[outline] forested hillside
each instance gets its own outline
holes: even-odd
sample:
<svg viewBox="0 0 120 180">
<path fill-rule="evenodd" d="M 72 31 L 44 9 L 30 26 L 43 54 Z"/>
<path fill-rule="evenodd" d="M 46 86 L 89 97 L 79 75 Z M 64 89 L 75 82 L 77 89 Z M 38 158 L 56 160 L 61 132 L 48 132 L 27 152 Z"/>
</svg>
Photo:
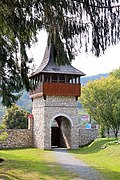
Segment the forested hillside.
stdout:
<svg viewBox="0 0 120 180">
<path fill-rule="evenodd" d="M 15 103 L 21 107 L 21 108 L 26 110 L 30 112 L 32 111 L 32 102 L 30 98 L 29 97 L 29 93 L 24 90 L 25 91 L 21 92 L 21 96 L 17 103 Z M 96 79 L 100 79 L 102 77 L 106 77 L 108 76 L 107 72 L 106 74 L 100 74 L 92 76 L 84 77 L 81 78 L 81 84 L 83 85 L 87 83 L 89 81 L 94 81 Z M 2 120 L 2 118 L 5 112 L 5 106 L 4 108 L 1 104 L 0 106 L 0 123 Z M 80 109 L 81 105 L 78 101 L 78 106 Z"/>
<path fill-rule="evenodd" d="M 29 93 L 24 90 L 22 93 L 22 95 L 16 104 L 20 106 L 21 108 L 30 112 L 31 114 L 32 110 L 32 102 L 29 96 Z"/>
<path fill-rule="evenodd" d="M 102 77 L 106 77 L 104 78 L 108 77 L 108 73 L 104 73 L 106 74 L 100 74 L 92 76 L 86 76 L 81 78 L 81 84 L 83 85 L 88 83 L 88 81 L 93 81 L 97 79 L 100 79 Z"/>
</svg>

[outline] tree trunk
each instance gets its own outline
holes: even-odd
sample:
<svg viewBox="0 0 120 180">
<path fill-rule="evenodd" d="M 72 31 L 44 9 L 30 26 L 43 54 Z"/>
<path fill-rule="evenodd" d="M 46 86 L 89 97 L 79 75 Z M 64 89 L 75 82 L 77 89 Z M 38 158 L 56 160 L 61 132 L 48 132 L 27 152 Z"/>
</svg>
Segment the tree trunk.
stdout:
<svg viewBox="0 0 120 180">
<path fill-rule="evenodd" d="M 108 140 L 110 135 L 109 129 L 108 127 L 107 130 L 107 134 Z"/>
<path fill-rule="evenodd" d="M 118 137 L 118 130 L 116 130 L 114 132 L 116 140 Z"/>
</svg>

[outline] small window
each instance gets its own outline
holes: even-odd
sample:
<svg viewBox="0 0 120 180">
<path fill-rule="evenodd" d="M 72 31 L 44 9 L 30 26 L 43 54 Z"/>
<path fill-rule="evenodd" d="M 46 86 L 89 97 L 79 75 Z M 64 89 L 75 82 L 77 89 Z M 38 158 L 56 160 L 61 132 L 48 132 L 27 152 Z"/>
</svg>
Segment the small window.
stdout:
<svg viewBox="0 0 120 180">
<path fill-rule="evenodd" d="M 80 84 L 80 77 L 77 77 L 76 79 L 76 83 L 79 84 Z"/>
<path fill-rule="evenodd" d="M 65 75 L 59 75 L 59 82 L 61 82 L 65 83 Z"/>
<path fill-rule="evenodd" d="M 68 78 L 68 83 L 73 83 L 73 78 L 74 77 L 70 76 Z"/>
<path fill-rule="evenodd" d="M 38 80 L 39 83 L 42 82 L 42 75 L 40 74 L 39 73 Z"/>
<path fill-rule="evenodd" d="M 74 76 L 73 80 L 73 84 L 77 83 L 76 82 L 76 78 Z"/>
<path fill-rule="evenodd" d="M 50 82 L 50 75 L 49 74 L 45 74 L 44 77 L 44 81 L 46 82 Z"/>
<path fill-rule="evenodd" d="M 58 82 L 58 78 L 57 74 L 53 74 L 52 77 L 52 82 Z"/>
</svg>

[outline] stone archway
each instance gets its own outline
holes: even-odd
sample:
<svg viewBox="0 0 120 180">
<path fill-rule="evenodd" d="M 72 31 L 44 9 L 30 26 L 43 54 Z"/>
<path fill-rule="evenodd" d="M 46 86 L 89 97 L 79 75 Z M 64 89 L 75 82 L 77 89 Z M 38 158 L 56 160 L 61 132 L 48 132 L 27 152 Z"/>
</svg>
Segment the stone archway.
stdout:
<svg viewBox="0 0 120 180">
<path fill-rule="evenodd" d="M 46 100 L 45 101 L 42 97 L 40 98 L 34 98 L 33 105 L 33 113 L 34 117 L 33 130 L 33 137 L 34 147 L 40 148 L 43 149 L 51 149 L 51 130 L 52 124 L 54 120 L 58 123 L 61 122 L 60 131 L 61 132 L 59 138 L 60 136 L 60 147 L 65 147 L 73 149 L 77 149 L 79 144 L 78 139 L 79 132 L 78 129 L 78 111 L 76 107 L 76 103 L 75 98 L 69 97 L 59 97 L 53 96 L 55 97 L 47 96 Z M 64 142 L 66 143 L 61 143 Z"/>
<path fill-rule="evenodd" d="M 63 116 L 57 116 L 57 118 L 56 116 L 52 122 L 51 127 L 51 146 L 53 147 L 57 147 L 70 148 L 71 146 L 71 122 L 67 117 Z"/>
</svg>

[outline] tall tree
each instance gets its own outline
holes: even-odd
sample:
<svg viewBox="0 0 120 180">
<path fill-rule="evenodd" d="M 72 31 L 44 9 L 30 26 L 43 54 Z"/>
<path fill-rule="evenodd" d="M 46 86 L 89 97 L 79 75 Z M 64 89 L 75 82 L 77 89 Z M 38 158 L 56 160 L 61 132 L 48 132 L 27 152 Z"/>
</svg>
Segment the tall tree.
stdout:
<svg viewBox="0 0 120 180">
<path fill-rule="evenodd" d="M 91 49 L 93 53 L 98 57 L 102 51 L 103 53 L 107 47 L 112 44 L 116 44 L 120 39 L 120 9 L 119 0 L 95 0 L 91 1 L 87 0 L 55 0 L 57 1 L 49 0 L 30 0 L 26 1 L 22 0 L 13 0 L 9 1 L 1 0 L 0 3 L 0 95 L 2 98 L 2 103 L 7 106 L 8 106 L 18 98 L 12 93 L 18 92 L 25 86 L 29 91 L 30 85 L 28 78 L 29 62 L 26 51 L 26 48 L 30 48 L 32 43 L 36 42 L 37 38 L 37 34 L 38 30 L 44 29 L 49 33 L 48 44 L 51 43 L 54 45 L 55 57 L 55 62 L 61 64 L 70 64 L 76 53 L 75 44 L 78 41 L 80 49 L 84 45 L 87 52 L 88 48 L 88 45 L 91 44 Z"/>
<path fill-rule="evenodd" d="M 82 102 L 83 106 L 86 110 L 93 118 L 95 120 L 101 125 L 105 127 L 108 133 L 109 131 L 109 129 L 113 129 L 115 136 L 117 137 L 119 129 L 120 129 L 120 87 L 120 79 L 118 79 L 111 77 L 107 77 L 109 78 L 103 78 L 99 80 L 96 80 L 92 82 L 90 82 L 84 87 L 82 89 L 81 104 Z"/>
</svg>

